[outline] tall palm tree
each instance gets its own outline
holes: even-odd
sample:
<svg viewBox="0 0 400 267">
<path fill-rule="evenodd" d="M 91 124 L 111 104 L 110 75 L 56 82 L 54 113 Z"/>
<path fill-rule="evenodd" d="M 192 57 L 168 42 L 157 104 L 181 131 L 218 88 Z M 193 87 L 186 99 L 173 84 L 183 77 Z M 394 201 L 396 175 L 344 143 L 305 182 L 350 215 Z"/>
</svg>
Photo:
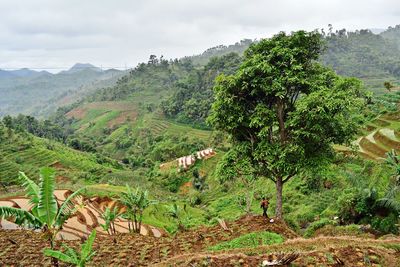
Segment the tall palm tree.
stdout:
<svg viewBox="0 0 400 267">
<path fill-rule="evenodd" d="M 29 211 L 11 207 L 0 207 L 0 218 L 14 218 L 16 224 L 30 228 L 43 230 L 52 250 L 54 248 L 56 235 L 61 230 L 64 223 L 77 209 L 72 201 L 84 188 L 82 188 L 69 196 L 62 205 L 58 205 L 54 194 L 55 186 L 55 169 L 48 167 L 40 168 L 40 181 L 39 185 L 29 178 L 22 172 L 19 173 L 19 179 L 25 188 L 26 196 L 30 198 L 29 202 L 32 206 L 31 210 Z M 53 265 L 58 266 L 57 260 L 53 257 Z"/>
<path fill-rule="evenodd" d="M 396 185 L 390 185 L 387 190 L 383 198 L 379 199 L 377 204 L 381 207 L 383 207 L 397 214 L 398 215 L 400 215 L 400 185 L 394 184 Z"/>
<path fill-rule="evenodd" d="M 138 187 L 134 192 L 130 186 L 126 185 L 126 192 L 122 193 L 120 200 L 126 208 L 125 216 L 128 220 L 128 224 L 130 231 L 134 231 L 140 234 L 141 224 L 142 226 L 143 213 L 146 208 L 155 203 L 155 201 L 150 200 L 148 194 L 148 190 L 142 190 Z"/>
</svg>

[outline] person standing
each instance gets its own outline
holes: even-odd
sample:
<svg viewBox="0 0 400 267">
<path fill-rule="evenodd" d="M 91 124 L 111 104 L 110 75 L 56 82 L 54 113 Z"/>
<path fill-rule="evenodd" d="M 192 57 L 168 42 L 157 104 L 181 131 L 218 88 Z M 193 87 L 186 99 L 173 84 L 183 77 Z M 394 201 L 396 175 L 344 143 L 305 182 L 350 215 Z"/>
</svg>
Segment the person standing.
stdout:
<svg viewBox="0 0 400 267">
<path fill-rule="evenodd" d="M 266 198 L 264 196 L 261 202 L 261 207 L 263 210 L 263 215 L 264 217 L 268 218 L 267 212 L 269 204 L 269 200 Z"/>
</svg>

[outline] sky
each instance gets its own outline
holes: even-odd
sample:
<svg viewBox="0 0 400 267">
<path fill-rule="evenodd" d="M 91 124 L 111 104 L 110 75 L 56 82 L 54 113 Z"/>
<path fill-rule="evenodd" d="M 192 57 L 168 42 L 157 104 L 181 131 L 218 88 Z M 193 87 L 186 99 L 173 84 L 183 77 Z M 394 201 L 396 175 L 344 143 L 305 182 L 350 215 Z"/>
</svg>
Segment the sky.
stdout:
<svg viewBox="0 0 400 267">
<path fill-rule="evenodd" d="M 280 31 L 290 31 L 302 29 L 309 30 L 326 27 L 331 23 L 335 29 L 345 28 L 349 30 L 372 28 L 384 28 L 400 24 L 400 0 L 226 0 L 50 0 L 0 0 L 0 68 L 38 68 L 56 70 L 69 68 L 76 62 L 89 63 L 106 68 L 114 67 L 121 68 L 130 68 L 148 59 L 150 54 L 162 55 L 166 58 L 176 58 L 200 53 L 208 48 L 222 44 L 229 45 L 246 38 L 257 39 L 268 37 Z"/>
</svg>

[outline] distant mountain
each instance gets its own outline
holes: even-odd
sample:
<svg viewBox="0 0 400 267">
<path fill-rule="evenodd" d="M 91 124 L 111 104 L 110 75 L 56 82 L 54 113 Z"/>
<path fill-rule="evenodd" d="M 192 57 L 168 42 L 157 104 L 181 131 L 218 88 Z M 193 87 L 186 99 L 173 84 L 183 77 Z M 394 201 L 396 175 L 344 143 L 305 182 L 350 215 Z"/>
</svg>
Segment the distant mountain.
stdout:
<svg viewBox="0 0 400 267">
<path fill-rule="evenodd" d="M 24 69 L 8 71 L 4 70 L 0 70 L 0 117 L 8 114 L 15 115 L 20 113 L 42 117 L 46 117 L 60 106 L 77 100 L 93 89 L 113 85 L 116 81 L 123 73 L 122 71 L 114 70 L 101 71 L 101 69 L 88 63 L 77 63 L 68 70 L 53 74 L 46 71 L 36 71 L 25 68 Z"/>
<path fill-rule="evenodd" d="M 68 73 L 73 73 L 78 72 L 84 70 L 90 70 L 99 72 L 103 71 L 101 69 L 91 64 L 87 63 L 76 63 L 76 64 L 72 66 L 69 70 L 63 72 Z"/>
<path fill-rule="evenodd" d="M 43 75 L 50 75 L 52 74 L 46 71 L 37 71 L 26 68 L 21 68 L 23 69 L 13 70 L 0 70 L 0 79 L 3 78 L 7 78 L 26 77 L 35 77 Z"/>
<path fill-rule="evenodd" d="M 49 72 L 40 72 L 28 69 L 29 68 L 22 68 L 22 69 L 10 71 L 10 73 L 14 74 L 15 76 L 22 77 L 28 77 L 39 76 L 43 74 L 47 73 Z"/>
<path fill-rule="evenodd" d="M 0 79 L 3 78 L 12 78 L 17 76 L 15 75 L 11 72 L 10 71 L 2 70 L 0 68 Z"/>
</svg>

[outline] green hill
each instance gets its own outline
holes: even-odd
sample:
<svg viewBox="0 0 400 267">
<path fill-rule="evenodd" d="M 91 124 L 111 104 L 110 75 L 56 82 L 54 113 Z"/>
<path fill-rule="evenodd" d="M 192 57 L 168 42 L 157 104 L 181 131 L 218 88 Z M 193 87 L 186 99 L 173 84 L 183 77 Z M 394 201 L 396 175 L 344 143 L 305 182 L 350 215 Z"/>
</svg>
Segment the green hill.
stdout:
<svg viewBox="0 0 400 267">
<path fill-rule="evenodd" d="M 39 138 L 25 132 L 17 132 L 0 125 L 0 182 L 2 193 L 1 194 L 14 192 L 19 190 L 17 178 L 19 171 L 23 171 L 30 177 L 34 179 L 38 179 L 39 168 L 46 166 L 51 166 L 57 169 L 57 179 L 63 188 L 67 188 L 74 189 L 86 184 L 100 184 L 123 185 L 127 183 L 135 185 L 147 186 L 147 182 L 142 180 L 138 177 L 130 170 L 115 160 L 108 158 L 98 154 L 83 152 L 72 149 L 58 142 L 42 138 Z"/>
<path fill-rule="evenodd" d="M 124 72 L 116 70 L 109 70 L 105 71 L 85 65 L 79 65 L 72 68 L 68 71 L 64 71 L 56 74 L 52 74 L 47 72 L 38 72 L 34 75 L 20 75 L 4 76 L 0 77 L 0 117 L 7 114 L 14 115 L 21 113 L 44 117 L 48 117 L 50 113 L 54 112 L 57 108 L 74 102 L 95 88 L 105 87 L 115 83 L 117 78 L 121 76 Z"/>
</svg>

